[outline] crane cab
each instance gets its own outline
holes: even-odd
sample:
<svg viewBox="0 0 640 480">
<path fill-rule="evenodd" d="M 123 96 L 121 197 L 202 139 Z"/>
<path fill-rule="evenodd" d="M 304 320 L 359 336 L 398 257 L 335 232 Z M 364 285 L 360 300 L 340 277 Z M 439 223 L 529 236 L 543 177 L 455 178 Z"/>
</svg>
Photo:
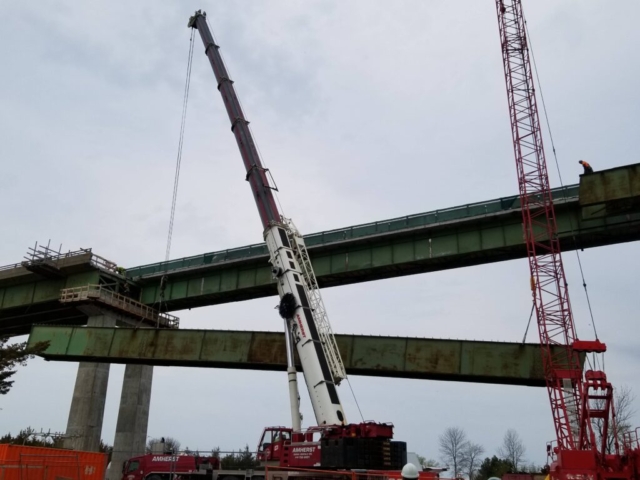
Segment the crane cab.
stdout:
<svg viewBox="0 0 640 480">
<path fill-rule="evenodd" d="M 293 432 L 291 428 L 283 427 L 267 427 L 264 430 L 260 439 L 257 450 L 257 460 L 263 465 L 280 465 L 285 447 L 291 443 Z"/>
<path fill-rule="evenodd" d="M 321 439 L 323 428 L 310 428 L 303 432 L 299 432 L 287 427 L 266 427 L 263 432 L 257 451 L 257 458 L 263 466 L 274 466 L 308 468 L 321 466 Z"/>
</svg>

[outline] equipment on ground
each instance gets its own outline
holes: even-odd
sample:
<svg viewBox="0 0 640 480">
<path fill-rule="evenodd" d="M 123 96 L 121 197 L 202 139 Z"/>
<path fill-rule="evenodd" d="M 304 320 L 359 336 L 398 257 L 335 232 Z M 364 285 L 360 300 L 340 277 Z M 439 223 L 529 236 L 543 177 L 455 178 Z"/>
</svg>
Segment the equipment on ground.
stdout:
<svg viewBox="0 0 640 480">
<path fill-rule="evenodd" d="M 393 425 L 368 422 L 349 424 L 340 401 L 336 387 L 347 376 L 328 318 L 304 240 L 290 219 L 283 217 L 277 207 L 268 169 L 264 167 L 231 80 L 206 20 L 206 13 L 198 11 L 189 19 L 188 26 L 197 29 L 201 37 L 227 111 L 246 171 L 245 179 L 249 182 L 263 227 L 263 233 L 270 255 L 271 270 L 280 296 L 279 312 L 284 321 L 287 349 L 287 358 L 292 428 L 274 427 L 265 429 L 259 447 L 259 459 L 267 465 L 298 467 L 401 469 L 406 462 L 406 443 L 392 441 Z M 302 431 L 296 368 L 294 362 L 294 346 L 298 355 L 318 427 Z"/>
<path fill-rule="evenodd" d="M 175 453 L 171 454 L 150 454 L 130 458 L 123 466 L 123 472 L 121 480 L 292 480 L 297 477 L 306 480 L 402 480 L 406 478 L 411 478 L 417 480 L 438 480 L 440 472 L 447 469 L 436 469 L 418 470 L 415 466 L 411 465 L 417 473 L 416 477 L 405 477 L 407 465 L 401 470 L 354 469 L 350 471 L 328 469 L 324 470 L 296 468 L 275 466 L 263 466 L 252 469 L 222 469 L 218 454 L 207 456 L 202 456 L 197 453 Z M 25 480 L 43 480 L 35 477 Z M 95 477 L 87 480 L 101 480 Z M 12 480 L 22 480 L 16 477 Z"/>
<path fill-rule="evenodd" d="M 155 453 L 134 457 L 124 462 L 122 480 L 166 480 L 175 479 L 177 475 L 183 480 L 222 480 L 228 477 L 236 478 L 239 471 L 220 471 L 220 459 L 216 456 L 161 454 Z"/>
<path fill-rule="evenodd" d="M 603 353 L 607 347 L 598 340 L 588 341 L 578 340 L 573 319 L 557 233 L 556 219 L 544 152 L 524 17 L 521 0 L 496 0 L 497 11 L 514 149 L 519 183 L 524 235 L 527 247 L 531 278 L 530 280 L 542 351 L 543 365 L 558 444 L 547 448 L 551 458 L 550 475 L 553 480 L 639 479 L 640 453 L 637 432 L 626 436 L 621 445 L 618 437 L 613 398 L 613 388 L 603 371 L 594 369 L 583 374 L 578 354 Z M 560 354 L 552 354 L 552 346 L 565 348 Z"/>
</svg>

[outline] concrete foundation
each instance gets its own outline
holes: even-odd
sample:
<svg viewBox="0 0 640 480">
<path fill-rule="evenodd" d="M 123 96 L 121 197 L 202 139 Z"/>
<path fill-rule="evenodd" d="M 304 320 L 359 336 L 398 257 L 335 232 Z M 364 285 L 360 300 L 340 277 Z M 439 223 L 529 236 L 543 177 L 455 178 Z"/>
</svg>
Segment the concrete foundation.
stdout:
<svg viewBox="0 0 640 480">
<path fill-rule="evenodd" d="M 153 366 L 145 365 L 126 365 L 118 417 L 111 461 L 106 476 L 106 480 L 120 480 L 122 476 L 122 467 L 125 461 L 134 456 L 141 455 L 145 453 L 153 373 Z"/>
<path fill-rule="evenodd" d="M 73 394 L 64 443 L 65 448 L 88 451 L 99 451 L 103 419 L 110 367 L 109 363 L 80 362 Z M 93 327 L 115 327 L 117 317 L 106 312 L 98 311 L 93 311 L 86 325 Z"/>
</svg>

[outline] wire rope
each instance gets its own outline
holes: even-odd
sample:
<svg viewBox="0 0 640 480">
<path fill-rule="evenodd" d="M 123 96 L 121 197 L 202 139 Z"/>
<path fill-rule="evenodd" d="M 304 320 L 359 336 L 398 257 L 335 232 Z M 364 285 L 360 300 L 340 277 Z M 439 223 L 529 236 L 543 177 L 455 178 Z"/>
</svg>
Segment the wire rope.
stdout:
<svg viewBox="0 0 640 480">
<path fill-rule="evenodd" d="M 544 114 L 556 167 L 558 174 L 561 187 L 564 189 L 564 185 L 557 155 L 557 151 L 555 146 L 545 101 L 540 80 L 530 35 L 526 19 L 524 19 L 524 23 L 536 79 Z M 598 339 L 598 335 L 594 316 L 581 259 L 579 252 L 579 248 L 572 219 L 570 216 L 569 219 L 572 239 L 574 243 L 574 247 L 582 281 L 582 285 L 585 293 L 592 326 L 596 340 Z M 594 364 L 599 364 L 596 354 L 594 354 Z M 603 365 L 602 369 L 604 370 L 604 354 L 602 354 L 602 361 Z"/>
</svg>

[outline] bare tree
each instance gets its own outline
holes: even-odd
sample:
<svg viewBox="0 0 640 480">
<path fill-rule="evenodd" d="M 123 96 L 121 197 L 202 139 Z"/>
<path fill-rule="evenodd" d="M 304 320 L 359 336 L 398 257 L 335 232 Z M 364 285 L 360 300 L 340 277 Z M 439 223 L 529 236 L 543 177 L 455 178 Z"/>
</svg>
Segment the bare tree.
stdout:
<svg viewBox="0 0 640 480">
<path fill-rule="evenodd" d="M 483 446 L 479 444 L 468 442 L 465 449 L 463 451 L 463 463 L 465 467 L 465 472 L 469 479 L 470 480 L 474 480 L 478 469 L 482 460 L 481 456 L 483 455 L 485 451 Z"/>
<path fill-rule="evenodd" d="M 439 438 L 439 449 L 443 462 L 452 467 L 454 478 L 463 473 L 466 467 L 465 462 L 465 457 L 464 453 L 469 442 L 463 429 L 456 427 L 448 427 Z"/>
<path fill-rule="evenodd" d="M 525 462 L 525 455 L 526 449 L 517 432 L 510 428 L 506 433 L 503 440 L 503 445 L 499 448 L 498 452 L 500 456 L 507 460 L 512 464 L 514 471 L 518 471 L 519 467 Z"/>
<path fill-rule="evenodd" d="M 417 454 L 418 459 L 420 463 L 423 468 L 436 468 L 440 466 L 438 462 L 436 460 L 432 459 L 428 459 L 425 457 L 421 455 Z"/>
<path fill-rule="evenodd" d="M 614 453 L 615 449 L 615 440 L 617 439 L 620 446 L 622 445 L 624 435 L 632 430 L 632 423 L 633 417 L 636 413 L 633 404 L 635 401 L 635 396 L 629 387 L 624 385 L 614 389 L 614 401 L 616 425 L 616 432 L 610 422 L 606 435 L 606 453 Z M 601 444 L 602 432 L 604 425 L 603 419 L 598 419 L 595 424 L 597 441 L 599 446 Z M 596 402 L 596 408 L 604 408 L 604 400 L 600 400 Z"/>
<path fill-rule="evenodd" d="M 177 439 L 170 437 L 164 437 L 160 438 L 152 438 L 148 441 L 147 445 L 147 449 L 148 453 L 151 453 L 154 445 L 159 443 L 164 444 L 163 453 L 175 453 L 179 451 L 181 444 Z"/>
</svg>

